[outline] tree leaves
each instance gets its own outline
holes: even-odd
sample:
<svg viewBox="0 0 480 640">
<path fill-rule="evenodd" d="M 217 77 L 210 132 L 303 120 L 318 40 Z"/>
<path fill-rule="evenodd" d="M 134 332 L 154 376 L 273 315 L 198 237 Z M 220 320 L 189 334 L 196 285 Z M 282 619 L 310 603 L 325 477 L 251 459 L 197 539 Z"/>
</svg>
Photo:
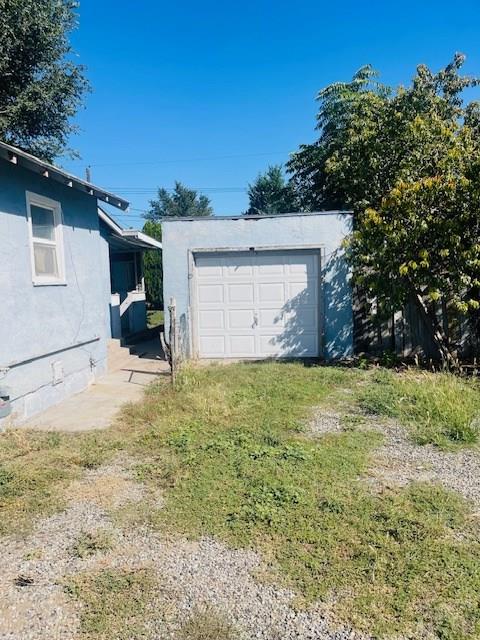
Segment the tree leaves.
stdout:
<svg viewBox="0 0 480 640">
<path fill-rule="evenodd" d="M 409 300 L 443 301 L 472 316 L 480 306 L 480 255 L 477 249 L 480 237 L 480 108 L 477 103 L 463 104 L 463 91 L 478 84 L 478 79 L 459 74 L 466 57 L 457 53 L 451 63 L 435 74 L 423 64 L 419 66 L 410 86 L 398 88 L 395 92 L 379 83 L 377 73 L 370 67 L 364 67 L 347 83 L 335 83 L 319 92 L 318 139 L 313 145 L 303 145 L 288 163 L 293 182 L 307 208 L 353 208 L 355 215 L 355 230 L 348 245 L 348 254 L 353 265 L 356 279 L 386 313 L 398 310 Z"/>
<path fill-rule="evenodd" d="M 72 51 L 68 38 L 70 31 L 76 27 L 77 19 L 75 11 L 77 4 L 74 0 L 0 0 L 0 137 L 6 142 L 19 147 L 41 158 L 50 161 L 66 150 L 68 136 L 77 129 L 70 121 L 82 104 L 84 93 L 90 88 L 84 76 L 84 68 L 72 61 Z"/>
<path fill-rule="evenodd" d="M 149 220 L 157 221 L 164 217 L 201 217 L 213 215 L 213 209 L 207 196 L 203 195 L 198 195 L 197 191 L 188 188 L 181 183 L 177 181 L 174 187 L 173 193 L 169 193 L 165 188 L 158 189 L 158 199 L 150 201 L 150 210 L 145 217 Z"/>
<path fill-rule="evenodd" d="M 249 201 L 249 207 L 245 214 L 248 215 L 266 215 L 290 213 L 295 211 L 299 208 L 296 203 L 295 194 L 291 185 L 286 182 L 281 165 L 274 165 L 269 167 L 264 174 L 259 174 L 254 182 L 250 184 L 248 189 Z"/>
</svg>

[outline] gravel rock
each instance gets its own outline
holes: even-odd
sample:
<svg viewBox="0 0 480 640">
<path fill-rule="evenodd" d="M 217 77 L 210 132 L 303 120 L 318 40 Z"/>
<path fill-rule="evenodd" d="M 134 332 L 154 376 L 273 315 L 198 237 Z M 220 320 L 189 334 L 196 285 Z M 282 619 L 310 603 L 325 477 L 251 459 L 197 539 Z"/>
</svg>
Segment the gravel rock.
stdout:
<svg viewBox="0 0 480 640">
<path fill-rule="evenodd" d="M 456 491 L 473 503 L 475 509 L 480 509 L 480 451 L 476 449 L 461 449 L 454 451 L 444 451 L 432 445 L 418 445 L 411 440 L 406 429 L 395 421 L 362 415 L 357 416 L 362 419 L 356 427 L 365 430 L 378 430 L 385 436 L 385 443 L 378 448 L 366 479 L 374 490 L 379 490 L 386 486 L 404 486 L 414 481 L 433 482 L 439 483 L 449 489 Z M 321 435 L 327 433 L 337 433 L 343 430 L 341 415 L 318 409 L 307 429 L 312 435 Z"/>
<path fill-rule="evenodd" d="M 308 611 L 297 610 L 292 606 L 295 595 L 292 591 L 257 582 L 253 576 L 262 566 L 262 558 L 253 551 L 231 549 L 213 539 L 205 538 L 195 542 L 183 539 L 166 541 L 145 529 L 126 534 L 120 552 L 111 558 L 111 566 L 130 569 L 144 567 L 152 568 L 157 572 L 161 586 L 157 611 L 165 610 L 165 597 L 169 604 L 169 614 L 150 618 L 148 622 L 153 638 L 172 640 L 178 638 L 178 627 L 198 609 L 216 611 L 231 622 L 240 632 L 242 640 L 250 640 L 256 638 L 264 640 L 360 640 L 366 637 L 349 628 L 334 628 L 319 609 Z M 173 600 L 174 612 L 170 609 Z"/>
<path fill-rule="evenodd" d="M 476 509 L 480 509 L 480 451 L 473 449 L 462 449 L 455 451 L 444 451 L 432 445 L 418 445 L 411 441 L 405 428 L 394 422 L 371 420 L 368 426 L 379 430 L 385 437 L 385 443 L 377 450 L 374 462 L 369 470 L 369 479 L 373 487 L 378 486 L 404 486 L 413 481 L 436 482 L 449 489 L 456 491 L 472 502 Z"/>
<path fill-rule="evenodd" d="M 101 511 L 93 505 L 86 503 L 77 503 L 64 512 L 40 522 L 33 533 L 24 540 L 11 537 L 2 541 L 2 553 L 0 557 L 0 574 L 2 578 L 0 585 L 0 639 L 5 640 L 72 640 L 78 627 L 78 608 L 65 593 L 61 583 L 65 576 L 74 571 L 79 561 L 71 555 L 71 550 L 81 531 L 92 531 L 101 526 L 110 526 Z M 20 587 L 16 584 L 18 576 L 27 576 L 32 579 L 33 585 Z"/>
<path fill-rule="evenodd" d="M 341 421 L 341 415 L 335 412 L 318 408 L 314 413 L 313 417 L 308 425 L 307 430 L 311 435 L 322 435 L 328 433 L 335 433 L 343 431 L 343 427 Z"/>
<path fill-rule="evenodd" d="M 81 605 L 64 592 L 64 583 L 76 575 L 86 572 L 94 573 L 106 569 L 149 569 L 157 572 L 159 588 L 146 614 L 146 624 L 152 640 L 173 640 L 178 638 L 178 629 L 194 612 L 205 607 L 226 618 L 239 630 L 243 640 L 359 640 L 365 638 L 351 629 L 332 627 L 321 610 L 300 611 L 293 608 L 294 592 L 259 582 L 253 575 L 266 571 L 262 558 L 251 550 L 234 550 L 209 538 L 194 542 L 184 539 L 167 539 L 145 528 L 123 532 L 113 525 L 104 508 L 105 492 L 85 491 L 86 499 L 80 499 L 82 493 L 77 485 L 71 495 L 75 497 L 66 511 L 40 521 L 26 540 L 12 536 L 3 540 L 0 562 L 0 640 L 73 640 L 79 633 Z M 113 500 L 114 505 L 137 499 L 143 487 L 134 487 L 129 470 L 116 463 L 85 474 L 85 487 L 97 486 L 102 477 L 108 479 L 108 486 L 122 487 L 124 492 Z M 105 528 L 117 542 L 112 549 L 81 559 L 72 551 L 81 533 L 92 533 Z M 26 586 L 17 586 L 19 576 L 28 580 Z M 117 473 L 122 482 L 116 482 L 112 477 Z"/>
</svg>

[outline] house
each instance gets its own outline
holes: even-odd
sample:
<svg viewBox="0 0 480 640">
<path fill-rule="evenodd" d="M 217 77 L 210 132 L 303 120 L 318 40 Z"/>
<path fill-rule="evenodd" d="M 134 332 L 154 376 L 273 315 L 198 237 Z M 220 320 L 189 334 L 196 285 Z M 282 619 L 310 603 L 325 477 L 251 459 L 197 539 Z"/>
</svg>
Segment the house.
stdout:
<svg viewBox="0 0 480 640">
<path fill-rule="evenodd" d="M 217 359 L 246 359 L 310 357 L 331 360 L 353 356 L 353 326 L 352 295 L 349 279 L 349 271 L 342 249 L 342 241 L 351 229 L 352 217 L 349 212 L 327 212 L 256 216 L 193 218 L 166 218 L 162 222 L 164 301 L 175 298 L 178 348 L 184 358 Z"/>
<path fill-rule="evenodd" d="M 128 202 L 9 145 L 0 142 L 0 290 L 2 298 L 0 317 L 0 419 L 9 414 L 17 421 L 21 421 L 79 391 L 107 371 L 107 347 L 110 339 L 146 328 L 145 298 L 141 270 L 142 252 L 148 249 L 160 250 L 161 244 L 139 232 L 121 229 L 104 210 L 98 210 L 98 200 L 124 211 L 128 208 Z"/>
</svg>

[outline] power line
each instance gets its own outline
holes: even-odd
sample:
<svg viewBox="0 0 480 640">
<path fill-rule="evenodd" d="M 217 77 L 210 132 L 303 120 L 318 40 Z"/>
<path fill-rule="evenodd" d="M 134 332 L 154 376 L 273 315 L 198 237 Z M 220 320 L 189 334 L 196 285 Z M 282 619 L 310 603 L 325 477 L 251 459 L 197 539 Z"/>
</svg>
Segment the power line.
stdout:
<svg viewBox="0 0 480 640">
<path fill-rule="evenodd" d="M 174 192 L 177 190 L 172 187 L 165 188 L 161 187 L 145 187 L 123 186 L 112 186 L 108 188 L 115 191 L 145 193 L 156 193 L 159 189 L 163 189 L 168 192 Z M 189 188 L 197 191 L 208 192 L 220 192 L 231 193 L 247 191 L 248 187 L 195 187 L 189 187 Z"/>
<path fill-rule="evenodd" d="M 149 187 L 121 186 L 117 186 L 109 187 L 109 189 L 121 189 L 129 191 L 158 191 L 158 189 L 165 189 L 165 191 L 176 191 L 175 187 Z M 247 187 L 189 187 L 187 188 L 192 189 L 195 191 L 246 191 Z"/>
<path fill-rule="evenodd" d="M 151 161 L 125 162 L 91 163 L 89 163 L 89 167 L 120 166 L 154 165 L 183 162 L 197 162 L 209 160 L 242 158 L 268 156 L 275 155 L 287 155 L 291 153 L 290 151 L 272 151 L 270 152 L 266 152 L 242 154 L 236 154 L 212 156 L 171 159 L 167 159 Z M 73 162 L 82 162 L 82 160 L 76 160 Z"/>
<path fill-rule="evenodd" d="M 149 213 L 149 210 L 136 209 L 132 209 L 139 212 L 138 214 L 118 213 L 113 213 L 111 216 L 119 220 L 143 220 L 145 219 L 143 215 Z M 218 216 L 214 216 L 212 217 L 238 216 L 243 215 L 243 212 L 238 213 L 232 213 L 224 214 L 224 213 Z"/>
</svg>

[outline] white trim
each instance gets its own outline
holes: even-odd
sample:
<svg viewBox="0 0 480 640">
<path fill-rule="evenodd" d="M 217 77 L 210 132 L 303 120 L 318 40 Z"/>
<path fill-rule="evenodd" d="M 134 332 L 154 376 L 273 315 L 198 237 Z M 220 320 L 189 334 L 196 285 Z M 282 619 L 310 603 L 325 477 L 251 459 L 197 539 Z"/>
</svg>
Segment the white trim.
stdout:
<svg viewBox="0 0 480 640">
<path fill-rule="evenodd" d="M 127 229 L 122 232 L 123 237 L 128 238 L 132 238 L 150 246 L 157 249 L 162 249 L 162 243 L 148 235 L 140 231 Z"/>
<path fill-rule="evenodd" d="M 66 285 L 65 272 L 65 265 L 62 216 L 62 211 L 60 202 L 51 199 L 26 190 L 26 206 L 29 237 L 32 280 L 34 286 L 59 285 Z M 53 211 L 55 240 L 51 241 L 34 238 L 32 225 L 31 208 L 33 204 Z M 41 244 L 55 248 L 58 270 L 58 277 L 37 275 L 35 268 L 34 243 Z"/>
<path fill-rule="evenodd" d="M 124 229 L 100 207 L 98 207 L 98 214 L 101 220 L 113 231 L 122 238 L 127 239 L 137 240 L 147 246 L 136 245 L 139 250 L 150 247 L 156 249 L 162 249 L 162 243 L 148 235 L 140 231 L 131 229 Z"/>
</svg>

